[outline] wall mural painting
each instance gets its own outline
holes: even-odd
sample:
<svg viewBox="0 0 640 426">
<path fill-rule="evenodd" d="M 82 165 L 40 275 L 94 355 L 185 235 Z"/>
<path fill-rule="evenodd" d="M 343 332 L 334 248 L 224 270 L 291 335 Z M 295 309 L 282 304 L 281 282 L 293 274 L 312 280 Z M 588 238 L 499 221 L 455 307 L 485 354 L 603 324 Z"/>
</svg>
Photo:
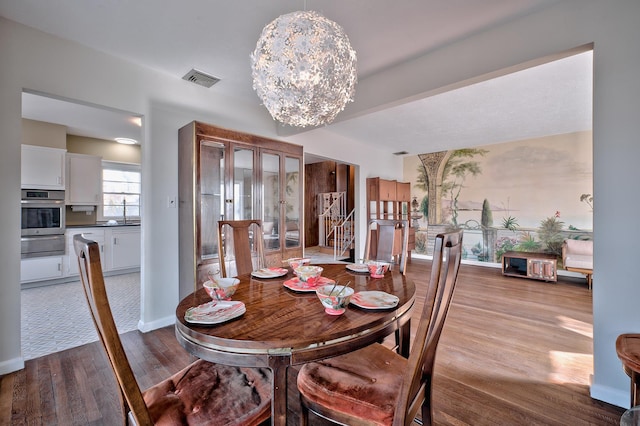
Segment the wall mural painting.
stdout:
<svg viewBox="0 0 640 426">
<path fill-rule="evenodd" d="M 465 228 L 464 256 L 468 260 L 498 263 L 504 252 L 512 250 L 554 253 L 561 257 L 561 245 L 566 238 L 591 239 L 593 222 L 593 177 L 592 133 L 588 131 L 456 150 L 428 153 L 406 157 L 404 161 L 404 180 L 412 183 L 412 224 L 416 228 L 416 254 L 429 254 L 432 244 L 430 240 L 439 232 L 448 228 Z"/>
</svg>

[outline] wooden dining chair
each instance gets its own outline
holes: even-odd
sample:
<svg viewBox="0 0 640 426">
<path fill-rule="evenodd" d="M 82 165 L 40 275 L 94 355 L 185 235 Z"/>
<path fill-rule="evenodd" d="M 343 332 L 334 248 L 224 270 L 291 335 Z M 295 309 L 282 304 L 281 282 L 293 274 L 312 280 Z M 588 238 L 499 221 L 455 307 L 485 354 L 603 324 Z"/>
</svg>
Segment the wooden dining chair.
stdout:
<svg viewBox="0 0 640 426">
<path fill-rule="evenodd" d="M 226 277 L 242 275 L 265 266 L 262 220 L 251 219 L 249 220 L 233 220 L 227 221 L 223 220 L 218 222 L 218 233 L 220 268 L 221 276 Z"/>
<path fill-rule="evenodd" d="M 81 280 L 91 315 L 120 389 L 120 401 L 123 408 L 123 422 L 143 426 L 155 424 L 173 425 L 259 425 L 269 419 L 271 404 L 271 385 L 272 375 L 269 369 L 231 367 L 198 360 L 169 378 L 143 392 L 139 387 L 121 342 L 111 311 L 105 287 L 98 244 L 78 234 L 73 237 L 74 246 L 78 259 Z"/>
<path fill-rule="evenodd" d="M 405 274 L 408 252 L 409 224 L 409 220 L 372 219 L 368 222 L 364 255 L 364 260 L 375 260 L 389 262 L 393 262 L 397 257 L 399 270 L 403 274 Z"/>
<path fill-rule="evenodd" d="M 297 376 L 297 385 L 300 392 L 302 425 L 307 425 L 309 411 L 340 424 L 353 425 L 410 425 L 420 410 L 423 424 L 431 425 L 431 403 L 433 371 L 437 347 L 452 298 L 460 265 L 463 231 L 456 231 L 437 235 L 435 243 L 430 281 L 426 293 L 423 311 L 408 360 L 381 344 L 377 343 L 344 355 L 304 365 Z"/>
</svg>

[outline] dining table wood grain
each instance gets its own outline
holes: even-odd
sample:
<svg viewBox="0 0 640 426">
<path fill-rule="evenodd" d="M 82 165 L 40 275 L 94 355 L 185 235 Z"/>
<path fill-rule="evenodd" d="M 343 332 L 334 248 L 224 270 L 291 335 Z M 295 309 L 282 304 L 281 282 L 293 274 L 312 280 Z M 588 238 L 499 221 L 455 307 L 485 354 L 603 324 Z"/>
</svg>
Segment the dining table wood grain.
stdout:
<svg viewBox="0 0 640 426">
<path fill-rule="evenodd" d="M 350 352 L 380 340 L 395 332 L 401 355 L 408 356 L 409 350 L 411 310 L 415 301 L 415 284 L 397 271 L 388 271 L 383 278 L 371 278 L 368 273 L 357 273 L 346 268 L 347 264 L 337 264 L 320 264 L 323 268 L 322 276 L 354 288 L 355 292 L 377 290 L 392 294 L 400 298 L 396 308 L 382 309 L 363 309 L 351 304 L 342 315 L 330 315 L 326 313 L 315 292 L 297 292 L 284 287 L 284 282 L 295 277 L 291 269 L 287 267 L 287 275 L 275 278 L 257 278 L 249 274 L 238 276 L 241 285 L 231 299 L 245 303 L 246 312 L 241 316 L 220 324 L 204 325 L 189 323 L 184 319 L 187 309 L 212 301 L 202 287 L 184 298 L 177 307 L 175 332 L 178 340 L 185 349 L 197 357 L 210 361 L 228 365 L 271 368 L 273 374 L 272 425 L 285 425 L 287 410 L 287 368 L 292 365 L 316 361 Z"/>
</svg>

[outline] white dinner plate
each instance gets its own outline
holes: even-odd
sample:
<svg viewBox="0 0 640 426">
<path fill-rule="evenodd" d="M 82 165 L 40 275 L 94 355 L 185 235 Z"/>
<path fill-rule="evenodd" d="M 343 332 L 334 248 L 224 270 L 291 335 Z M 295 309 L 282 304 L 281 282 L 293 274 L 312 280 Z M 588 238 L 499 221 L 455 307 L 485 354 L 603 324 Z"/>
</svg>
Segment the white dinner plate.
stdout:
<svg viewBox="0 0 640 426">
<path fill-rule="evenodd" d="M 211 301 L 198 306 L 189 308 L 185 313 L 185 320 L 190 323 L 209 325 L 222 323 L 240 316 L 246 312 L 246 308 L 244 303 L 240 301 Z"/>
<path fill-rule="evenodd" d="M 363 309 L 388 309 L 396 307 L 399 302 L 399 298 L 397 296 L 381 291 L 362 291 L 354 294 L 349 302 Z"/>
<path fill-rule="evenodd" d="M 287 274 L 288 270 L 283 268 L 273 267 L 271 268 L 263 268 L 252 272 L 251 275 L 255 277 L 262 278 L 274 278 L 283 276 Z"/>
<path fill-rule="evenodd" d="M 366 264 L 360 263 L 356 263 L 354 264 L 350 264 L 346 265 L 346 269 L 350 270 L 354 272 L 363 273 L 367 273 L 369 272 L 368 267 Z"/>
<path fill-rule="evenodd" d="M 284 286 L 294 291 L 301 292 L 315 292 L 317 288 L 329 284 L 333 284 L 336 282 L 333 280 L 322 276 L 313 283 L 303 282 L 297 277 L 287 280 L 283 284 Z"/>
</svg>

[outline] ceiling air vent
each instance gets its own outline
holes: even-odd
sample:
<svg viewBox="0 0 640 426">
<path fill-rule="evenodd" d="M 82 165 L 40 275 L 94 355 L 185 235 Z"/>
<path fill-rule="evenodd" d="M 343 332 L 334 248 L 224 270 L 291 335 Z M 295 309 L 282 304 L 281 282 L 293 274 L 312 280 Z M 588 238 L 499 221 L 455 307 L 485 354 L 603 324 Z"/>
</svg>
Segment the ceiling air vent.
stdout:
<svg viewBox="0 0 640 426">
<path fill-rule="evenodd" d="M 220 81 L 220 79 L 195 69 L 191 69 L 187 74 L 181 78 L 185 80 L 209 88 L 215 84 Z"/>
</svg>

